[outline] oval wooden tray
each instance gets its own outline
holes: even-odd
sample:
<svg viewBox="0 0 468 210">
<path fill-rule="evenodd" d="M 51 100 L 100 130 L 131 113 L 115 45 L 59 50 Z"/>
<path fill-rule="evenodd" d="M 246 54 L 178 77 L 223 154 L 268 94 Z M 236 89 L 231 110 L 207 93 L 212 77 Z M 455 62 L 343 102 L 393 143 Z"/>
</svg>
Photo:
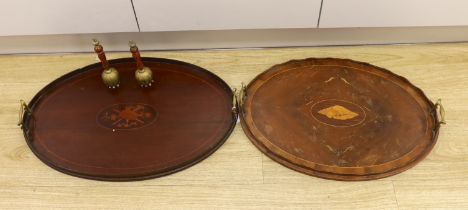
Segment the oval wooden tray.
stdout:
<svg viewBox="0 0 468 210">
<path fill-rule="evenodd" d="M 404 171 L 422 160 L 430 151 L 436 142 L 439 126 L 435 106 L 421 91 L 407 80 L 389 71 L 369 64 L 343 59 L 311 59 L 295 60 L 272 67 L 256 77 L 245 89 L 241 100 L 240 119 L 245 132 L 250 139 L 261 151 L 274 160 L 292 169 L 311 175 L 329 179 L 344 180 L 367 180 L 385 177 Z"/>
<path fill-rule="evenodd" d="M 178 171 L 197 163 L 211 154 L 226 140 L 236 123 L 236 115 L 232 112 L 233 102 L 233 92 L 225 82 L 205 69 L 179 61 L 155 58 L 143 58 L 144 64 L 153 70 L 155 84 L 149 88 L 141 88 L 133 77 L 136 67 L 133 59 L 118 59 L 110 61 L 110 66 L 115 68 L 120 72 L 121 84 L 119 88 L 114 90 L 108 89 L 101 81 L 101 68 L 99 63 L 79 69 L 61 77 L 45 87 L 30 102 L 31 115 L 25 114 L 23 121 L 23 128 L 27 143 L 38 158 L 51 167 L 68 174 L 91 179 L 116 181 L 137 180 L 157 177 Z"/>
</svg>

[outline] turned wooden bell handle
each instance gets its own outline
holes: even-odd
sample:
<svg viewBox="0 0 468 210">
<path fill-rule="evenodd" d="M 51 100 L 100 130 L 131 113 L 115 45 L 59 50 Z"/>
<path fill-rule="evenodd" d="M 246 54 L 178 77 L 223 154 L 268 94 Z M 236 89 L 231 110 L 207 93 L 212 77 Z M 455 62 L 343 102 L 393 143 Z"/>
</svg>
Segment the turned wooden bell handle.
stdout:
<svg viewBox="0 0 468 210">
<path fill-rule="evenodd" d="M 103 69 L 105 70 L 109 68 L 109 65 L 105 54 L 103 49 L 102 45 L 100 45 L 99 41 L 95 39 L 93 39 L 94 50 L 96 53 L 101 62 L 102 66 Z"/>
<path fill-rule="evenodd" d="M 131 52 L 133 57 L 136 62 L 137 66 L 137 69 L 143 69 L 144 67 L 144 65 L 141 59 L 141 58 L 138 48 L 135 43 L 136 42 L 131 41 L 129 42 L 130 50 Z"/>
</svg>

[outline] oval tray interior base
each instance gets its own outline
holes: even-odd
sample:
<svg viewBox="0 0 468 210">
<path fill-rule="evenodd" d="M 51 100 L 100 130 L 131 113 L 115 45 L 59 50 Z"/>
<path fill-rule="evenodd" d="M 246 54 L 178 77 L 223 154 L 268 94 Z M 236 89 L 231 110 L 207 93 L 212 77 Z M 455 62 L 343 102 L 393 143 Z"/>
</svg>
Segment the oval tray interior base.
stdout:
<svg viewBox="0 0 468 210">
<path fill-rule="evenodd" d="M 135 79 L 136 66 L 133 59 L 119 59 L 110 61 L 110 66 L 115 68 L 120 72 L 121 83 L 118 89 L 108 89 L 102 82 L 100 64 L 94 64 L 67 74 L 48 85 L 36 95 L 29 105 L 32 111 L 32 115 L 25 115 L 23 121 L 25 137 L 30 148 L 43 162 L 56 169 L 65 173 L 81 177 L 100 180 L 120 181 L 146 179 L 161 176 L 181 170 L 198 162 L 212 153 L 226 140 L 235 124 L 237 116 L 232 113 L 232 91 L 221 79 L 204 69 L 187 63 L 167 59 L 143 58 L 144 65 L 152 69 L 155 82 L 151 88 L 141 88 Z"/>
<path fill-rule="evenodd" d="M 414 86 L 407 80 L 387 70 L 364 63 L 341 59 L 312 59 L 296 60 L 274 66 L 255 78 L 246 88 L 240 115 L 244 130 L 253 143 L 263 152 L 274 160 L 292 169 L 311 175 L 329 179 L 344 180 L 367 180 L 385 177 L 404 171 L 423 159 L 430 152 L 436 141 L 439 127 L 434 104 L 428 100 L 422 91 Z"/>
</svg>

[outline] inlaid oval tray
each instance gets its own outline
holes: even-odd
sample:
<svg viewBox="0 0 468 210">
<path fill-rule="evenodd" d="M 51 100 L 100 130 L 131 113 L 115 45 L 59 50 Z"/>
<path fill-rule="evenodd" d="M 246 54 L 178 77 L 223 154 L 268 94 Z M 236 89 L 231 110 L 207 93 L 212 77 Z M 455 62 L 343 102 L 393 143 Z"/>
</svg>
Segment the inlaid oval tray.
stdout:
<svg viewBox="0 0 468 210">
<path fill-rule="evenodd" d="M 179 171 L 200 161 L 211 154 L 226 140 L 236 123 L 236 115 L 233 111 L 233 92 L 225 82 L 210 72 L 194 65 L 174 60 L 154 58 L 143 58 L 144 65 L 152 69 L 155 82 L 151 88 L 143 88 L 138 85 L 134 75 L 137 66 L 131 58 L 111 60 L 109 64 L 120 72 L 121 84 L 118 89 L 108 89 L 101 81 L 101 65 L 97 63 L 74 71 L 54 81 L 39 92 L 29 104 L 31 114 L 25 114 L 23 118 L 23 128 L 27 143 L 33 152 L 46 164 L 65 173 L 85 178 L 115 181 L 136 180 L 156 177 Z"/>
<path fill-rule="evenodd" d="M 329 58 L 323 59 L 295 60 L 272 67 L 258 76 L 247 86 L 242 95 L 240 114 L 241 122 L 246 134 L 257 147 L 272 159 L 290 168 L 307 174 L 324 178 L 340 180 L 366 180 L 386 177 L 404 171 L 422 160 L 430 151 L 436 142 L 439 126 L 435 105 L 421 91 L 407 80 L 387 70 L 368 64 L 350 60 Z"/>
</svg>

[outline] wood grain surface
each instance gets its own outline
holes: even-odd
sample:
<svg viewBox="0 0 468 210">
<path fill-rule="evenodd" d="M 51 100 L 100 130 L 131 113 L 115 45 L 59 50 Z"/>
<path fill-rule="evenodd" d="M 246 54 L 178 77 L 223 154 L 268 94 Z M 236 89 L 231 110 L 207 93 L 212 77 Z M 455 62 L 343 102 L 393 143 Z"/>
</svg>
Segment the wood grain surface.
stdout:
<svg viewBox="0 0 468 210">
<path fill-rule="evenodd" d="M 170 58 L 195 64 L 212 71 L 234 87 L 240 87 L 241 82 L 247 83 L 270 66 L 290 60 L 311 57 L 328 57 L 347 58 L 366 62 L 386 68 L 409 79 L 412 83 L 421 88 L 432 101 L 442 97 L 446 112 L 447 125 L 441 128 L 437 144 L 428 157 L 413 168 L 398 175 L 374 181 L 354 182 L 331 181 L 301 174 L 284 167 L 265 156 L 251 144 L 238 125 L 226 143 L 210 157 L 189 169 L 166 177 L 144 181 L 119 183 L 92 181 L 65 175 L 50 168 L 38 160 L 27 147 L 21 131 L 16 125 L 18 119 L 19 99 L 29 100 L 43 87 L 56 78 L 68 72 L 99 61 L 94 54 L 22 55 L 0 56 L 0 209 L 219 209 L 453 209 L 468 209 L 468 43 L 452 44 L 337 47 L 280 49 L 164 52 L 142 52 L 142 56 Z M 107 53 L 108 59 L 130 57 L 130 53 Z"/>
<path fill-rule="evenodd" d="M 245 89 L 240 104 L 239 118 L 244 132 L 256 147 L 270 158 L 287 167 L 306 174 L 334 180 L 351 181 L 373 180 L 391 176 L 409 169 L 425 158 L 431 151 L 437 140 L 437 135 L 440 127 L 437 118 L 437 108 L 424 94 L 405 79 L 387 70 L 365 63 L 347 59 L 329 58 L 308 58 L 279 64 L 258 75 Z"/>
</svg>

